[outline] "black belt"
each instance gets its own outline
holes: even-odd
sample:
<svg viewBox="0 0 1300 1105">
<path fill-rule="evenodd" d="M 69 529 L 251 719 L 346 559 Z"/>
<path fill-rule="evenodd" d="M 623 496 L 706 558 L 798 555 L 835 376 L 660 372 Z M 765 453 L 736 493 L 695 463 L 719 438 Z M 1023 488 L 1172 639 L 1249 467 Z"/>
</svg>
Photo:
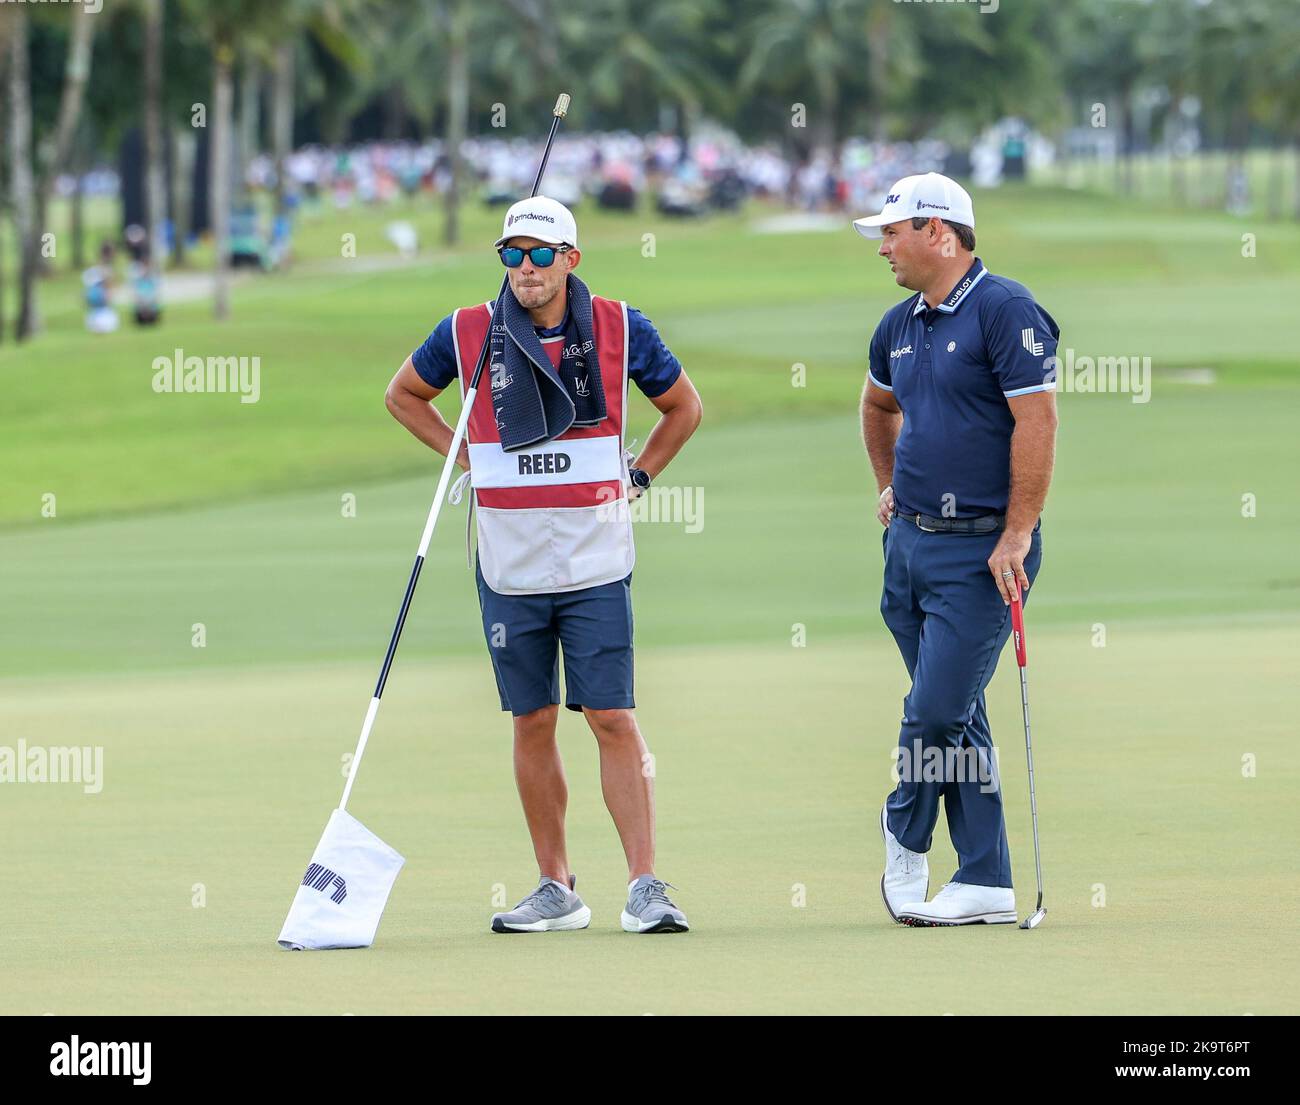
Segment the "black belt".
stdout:
<svg viewBox="0 0 1300 1105">
<path fill-rule="evenodd" d="M 987 515 L 968 519 L 946 518 L 937 518 L 920 514 L 899 515 L 926 532 L 933 532 L 967 534 L 983 534 L 997 532 L 1005 527 L 1005 515 Z"/>
</svg>

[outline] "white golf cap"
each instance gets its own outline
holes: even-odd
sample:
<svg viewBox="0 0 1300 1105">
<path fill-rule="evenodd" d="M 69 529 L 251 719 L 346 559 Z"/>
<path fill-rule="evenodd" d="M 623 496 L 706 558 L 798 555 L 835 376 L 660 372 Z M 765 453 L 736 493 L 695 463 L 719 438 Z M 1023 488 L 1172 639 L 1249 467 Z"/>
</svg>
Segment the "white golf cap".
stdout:
<svg viewBox="0 0 1300 1105">
<path fill-rule="evenodd" d="M 925 174 L 905 177 L 893 185 L 879 214 L 855 219 L 853 224 L 859 233 L 870 240 L 883 237 L 882 227 L 915 217 L 938 217 L 946 221 L 974 228 L 975 224 L 972 199 L 964 188 L 951 178 L 932 172 Z"/>
<path fill-rule="evenodd" d="M 543 196 L 537 196 L 519 201 L 510 207 L 506 214 L 501 237 L 493 244 L 499 247 L 513 237 L 519 236 L 532 238 L 545 242 L 578 246 L 576 221 L 571 211 L 556 200 Z"/>
</svg>

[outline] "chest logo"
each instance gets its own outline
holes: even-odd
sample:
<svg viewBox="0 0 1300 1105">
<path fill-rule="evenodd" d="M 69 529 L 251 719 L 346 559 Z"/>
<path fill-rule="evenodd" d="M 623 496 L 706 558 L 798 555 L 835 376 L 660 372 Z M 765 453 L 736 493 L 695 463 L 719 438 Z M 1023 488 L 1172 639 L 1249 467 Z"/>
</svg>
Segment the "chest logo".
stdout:
<svg viewBox="0 0 1300 1105">
<path fill-rule="evenodd" d="M 958 344 L 954 341 L 950 341 L 947 346 L 947 351 L 950 353 L 955 352 Z"/>
<path fill-rule="evenodd" d="M 905 355 L 911 355 L 914 351 L 913 346 L 909 344 L 908 346 L 898 349 L 892 350 L 890 353 L 890 359 L 895 360 L 900 358 Z"/>
</svg>

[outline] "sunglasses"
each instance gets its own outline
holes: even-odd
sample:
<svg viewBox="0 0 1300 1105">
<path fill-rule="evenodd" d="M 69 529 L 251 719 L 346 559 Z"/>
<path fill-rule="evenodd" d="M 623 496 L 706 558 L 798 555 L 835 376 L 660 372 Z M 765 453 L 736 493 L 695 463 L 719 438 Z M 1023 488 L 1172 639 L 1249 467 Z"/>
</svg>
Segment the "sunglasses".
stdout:
<svg viewBox="0 0 1300 1105">
<path fill-rule="evenodd" d="M 554 262 L 556 254 L 569 251 L 572 247 L 565 245 L 560 247 L 546 246 L 533 247 L 526 250 L 520 247 L 504 246 L 499 248 L 498 252 L 503 264 L 508 268 L 516 268 L 521 265 L 526 253 L 534 266 L 541 268 L 550 267 Z"/>
</svg>

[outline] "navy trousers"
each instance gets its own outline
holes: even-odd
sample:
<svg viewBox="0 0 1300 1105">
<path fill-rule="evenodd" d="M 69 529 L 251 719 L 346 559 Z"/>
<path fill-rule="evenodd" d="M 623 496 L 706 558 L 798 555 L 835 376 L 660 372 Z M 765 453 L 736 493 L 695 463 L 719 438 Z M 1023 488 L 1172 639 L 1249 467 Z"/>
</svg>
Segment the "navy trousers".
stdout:
<svg viewBox="0 0 1300 1105">
<path fill-rule="evenodd" d="M 888 828 L 905 847 L 917 852 L 929 852 L 942 798 L 952 843 L 961 864 L 950 882 L 1011 888 L 1012 881 L 1000 786 L 985 703 L 985 691 L 1010 633 L 1010 615 L 986 563 L 1002 533 L 974 535 L 925 532 L 909 520 L 896 515 L 884 535 L 885 562 L 881 611 L 903 657 L 912 685 L 905 699 L 898 750 L 900 781 L 886 803 Z M 1032 584 L 1041 563 L 1041 536 L 1036 525 L 1024 566 Z"/>
</svg>

